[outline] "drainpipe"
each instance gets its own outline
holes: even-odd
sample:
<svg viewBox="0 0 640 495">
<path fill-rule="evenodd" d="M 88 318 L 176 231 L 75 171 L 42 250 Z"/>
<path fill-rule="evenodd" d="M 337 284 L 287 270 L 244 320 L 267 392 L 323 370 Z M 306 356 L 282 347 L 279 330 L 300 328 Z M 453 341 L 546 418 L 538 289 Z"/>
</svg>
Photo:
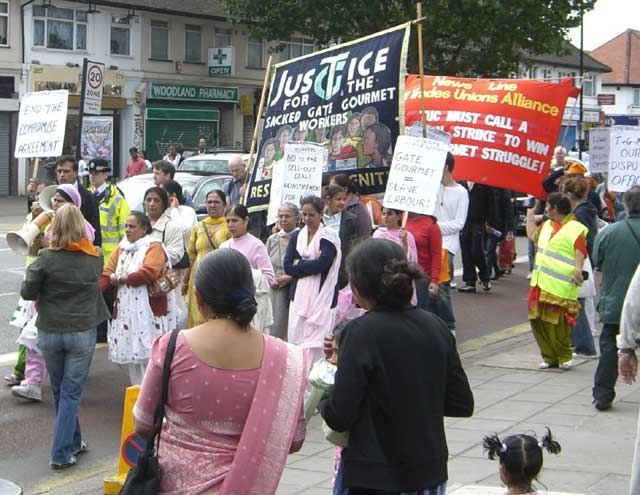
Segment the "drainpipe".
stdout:
<svg viewBox="0 0 640 495">
<path fill-rule="evenodd" d="M 21 38 L 22 36 L 21 51 L 22 54 L 21 61 L 23 65 L 25 62 L 25 24 L 24 11 L 25 7 L 29 5 L 36 0 L 28 0 L 27 2 L 21 5 Z"/>
</svg>

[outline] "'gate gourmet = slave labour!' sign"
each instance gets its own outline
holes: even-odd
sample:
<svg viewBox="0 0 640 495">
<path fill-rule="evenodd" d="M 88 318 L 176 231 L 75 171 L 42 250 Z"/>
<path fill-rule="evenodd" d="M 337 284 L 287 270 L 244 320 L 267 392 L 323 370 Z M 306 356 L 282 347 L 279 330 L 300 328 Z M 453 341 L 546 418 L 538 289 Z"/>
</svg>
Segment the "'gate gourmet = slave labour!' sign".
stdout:
<svg viewBox="0 0 640 495">
<path fill-rule="evenodd" d="M 383 207 L 427 215 L 433 215 L 436 205 L 436 200 L 442 176 L 449 144 L 443 142 L 425 138 L 410 136 L 399 136 L 397 141 L 383 202 Z"/>
<path fill-rule="evenodd" d="M 56 157 L 62 154 L 68 106 L 68 90 L 59 90 L 55 91 L 44 91 L 27 93 L 22 99 L 20 109 L 14 158 L 45 157 Z"/>
</svg>

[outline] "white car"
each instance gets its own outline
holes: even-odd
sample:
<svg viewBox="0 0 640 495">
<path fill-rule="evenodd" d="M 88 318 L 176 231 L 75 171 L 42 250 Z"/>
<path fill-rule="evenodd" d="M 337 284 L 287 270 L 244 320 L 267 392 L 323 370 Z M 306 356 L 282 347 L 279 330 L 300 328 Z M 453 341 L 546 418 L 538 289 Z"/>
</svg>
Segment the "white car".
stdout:
<svg viewBox="0 0 640 495">
<path fill-rule="evenodd" d="M 183 172 L 188 172 L 200 174 L 207 174 L 216 175 L 221 174 L 225 175 L 229 174 L 228 164 L 231 158 L 239 155 L 242 159 L 246 166 L 248 162 L 249 154 L 236 151 L 226 151 L 221 151 L 198 155 L 194 155 L 187 158 L 178 166 L 178 171 Z"/>
</svg>

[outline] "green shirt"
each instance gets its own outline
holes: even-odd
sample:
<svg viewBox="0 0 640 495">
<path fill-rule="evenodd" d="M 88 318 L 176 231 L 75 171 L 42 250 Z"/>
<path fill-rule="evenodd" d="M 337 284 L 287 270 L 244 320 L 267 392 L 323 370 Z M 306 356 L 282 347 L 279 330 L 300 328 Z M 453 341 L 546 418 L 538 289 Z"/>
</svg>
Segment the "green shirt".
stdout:
<svg viewBox="0 0 640 495">
<path fill-rule="evenodd" d="M 608 226 L 596 235 L 594 250 L 594 265 L 602 274 L 598 311 L 602 322 L 609 324 L 620 324 L 621 312 L 625 296 L 631 280 L 640 261 L 640 246 L 633 236 L 629 228 L 629 223 L 640 240 L 640 216 L 629 216 L 628 224 L 624 221 L 620 221 Z"/>
</svg>

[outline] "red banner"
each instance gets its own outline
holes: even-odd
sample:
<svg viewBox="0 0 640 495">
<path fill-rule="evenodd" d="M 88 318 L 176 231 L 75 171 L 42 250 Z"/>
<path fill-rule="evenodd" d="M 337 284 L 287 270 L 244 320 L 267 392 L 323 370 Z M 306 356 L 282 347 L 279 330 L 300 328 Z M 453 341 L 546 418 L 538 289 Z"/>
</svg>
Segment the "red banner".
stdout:
<svg viewBox="0 0 640 495">
<path fill-rule="evenodd" d="M 458 179 L 481 183 L 530 194 L 542 198 L 546 196 L 541 185 L 542 179 L 547 175 L 560 129 L 567 98 L 577 96 L 579 92 L 570 79 L 563 80 L 560 84 L 529 80 L 505 79 L 468 79 L 443 76 L 424 76 L 424 98 L 427 123 L 444 130 L 452 135 L 452 151 L 456 157 L 454 175 Z M 405 109 L 407 133 L 417 135 L 421 132 L 420 105 L 420 86 L 419 75 L 410 75 L 407 79 L 405 89 Z"/>
</svg>

